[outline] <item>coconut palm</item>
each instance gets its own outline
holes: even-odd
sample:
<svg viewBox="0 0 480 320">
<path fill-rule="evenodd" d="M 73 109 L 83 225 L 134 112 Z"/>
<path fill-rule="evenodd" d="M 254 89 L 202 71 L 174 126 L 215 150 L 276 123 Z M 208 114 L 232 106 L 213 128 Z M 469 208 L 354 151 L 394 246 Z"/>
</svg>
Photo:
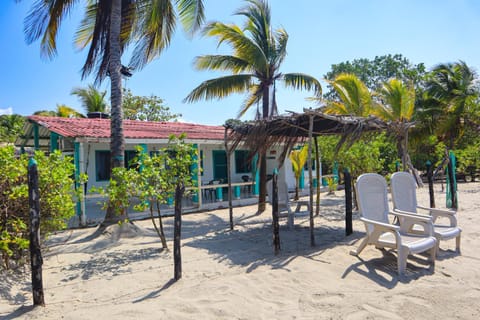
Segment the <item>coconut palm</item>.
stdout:
<svg viewBox="0 0 480 320">
<path fill-rule="evenodd" d="M 326 81 L 332 86 L 339 98 L 339 100 L 330 100 L 324 101 L 325 105 L 322 107 L 322 111 L 328 114 L 348 115 L 352 115 L 366 117 L 373 114 L 374 111 L 377 107 L 367 86 L 354 74 L 342 73 L 336 77 L 333 81 Z"/>
<path fill-rule="evenodd" d="M 245 24 L 243 28 L 233 24 L 226 24 L 219 22 L 213 22 L 204 27 L 204 35 L 217 38 L 219 44 L 226 43 L 233 49 L 233 53 L 229 55 L 207 55 L 196 57 L 194 65 L 199 70 L 227 71 L 232 74 L 205 81 L 198 86 L 184 99 L 188 102 L 193 102 L 203 99 L 223 98 L 233 93 L 240 93 L 244 92 L 248 94 L 238 113 L 239 117 L 243 115 L 256 103 L 262 102 L 262 111 L 259 118 L 268 119 L 276 114 L 275 91 L 275 81 L 281 81 L 287 86 L 297 89 L 314 89 L 318 96 L 321 92 L 321 86 L 318 80 L 308 75 L 299 73 L 280 73 L 280 67 L 286 56 L 286 50 L 288 39 L 288 33 L 282 28 L 272 30 L 270 8 L 266 0 L 247 0 L 247 5 L 239 10 L 235 14 L 246 18 Z M 263 212 L 265 208 L 266 190 L 266 156 L 261 154 L 260 176 L 259 212 Z"/>
<path fill-rule="evenodd" d="M 100 112 L 104 113 L 107 112 L 108 106 L 106 100 L 105 102 L 106 91 L 100 91 L 96 89 L 93 85 L 90 85 L 86 88 L 82 88 L 80 87 L 74 88 L 71 92 L 72 95 L 77 95 L 82 103 L 84 109 L 87 114 L 93 112 Z"/>
<path fill-rule="evenodd" d="M 74 109 L 64 104 L 57 104 L 56 108 L 57 109 L 53 111 L 49 110 L 42 110 L 34 112 L 33 115 L 44 116 L 54 117 L 73 118 L 84 118 L 85 116 Z"/>
<path fill-rule="evenodd" d="M 145 0 L 88 0 L 86 4 L 85 15 L 76 34 L 76 44 L 82 49 L 89 47 L 87 57 L 82 70 L 82 79 L 94 72 L 98 84 L 108 76 L 111 82 L 110 90 L 111 98 L 111 141 L 110 145 L 112 161 L 111 169 L 124 166 L 124 140 L 122 119 L 123 115 L 122 105 L 121 60 L 122 53 L 126 51 L 128 44 L 135 44 L 132 54 L 130 66 L 137 69 L 141 68 L 156 57 L 169 45 L 178 16 L 187 30 L 192 31 L 198 29 L 204 18 L 202 0 L 178 0 L 174 2 L 170 0 L 157 1 Z M 41 54 L 46 57 L 51 58 L 56 55 L 56 38 L 61 22 L 80 1 L 70 0 L 37 0 L 34 4 L 25 21 L 25 29 L 27 42 L 31 43 L 41 38 Z M 114 221 L 111 218 L 113 210 L 107 210 L 106 220 Z M 178 15 L 174 12 L 176 4 Z"/>
<path fill-rule="evenodd" d="M 412 119 L 415 109 L 415 89 L 413 85 L 406 85 L 400 80 L 394 78 L 382 84 L 376 95 L 382 103 L 376 104 L 372 112 L 381 119 L 389 123 L 388 130 L 394 137 L 397 142 L 398 155 L 402 160 L 403 170 L 407 170 L 409 166 L 413 171 L 413 167 L 410 162 L 408 155 L 408 130 L 413 124 Z"/>
<path fill-rule="evenodd" d="M 464 117 L 469 105 L 478 97 L 478 88 L 476 82 L 476 73 L 463 61 L 458 62 L 442 64 L 435 66 L 431 72 L 426 85 L 425 113 L 429 114 L 434 120 L 436 132 L 452 149 L 456 138 L 461 136 L 464 128 Z"/>
</svg>

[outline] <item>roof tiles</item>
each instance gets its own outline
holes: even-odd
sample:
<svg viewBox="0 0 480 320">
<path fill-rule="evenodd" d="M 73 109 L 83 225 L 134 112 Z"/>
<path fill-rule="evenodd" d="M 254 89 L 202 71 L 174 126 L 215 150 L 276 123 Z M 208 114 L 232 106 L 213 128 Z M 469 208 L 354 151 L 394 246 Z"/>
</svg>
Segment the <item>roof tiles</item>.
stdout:
<svg viewBox="0 0 480 320">
<path fill-rule="evenodd" d="M 224 140 L 224 126 L 216 126 L 176 122 L 152 122 L 132 120 L 124 120 L 123 125 L 124 137 L 132 139 L 168 139 L 171 134 L 180 135 L 178 134 L 185 133 L 188 139 L 219 140 Z M 36 116 L 29 116 L 28 119 L 48 129 L 65 137 L 78 138 L 76 137 L 97 138 L 110 138 L 110 119 L 67 118 Z"/>
</svg>

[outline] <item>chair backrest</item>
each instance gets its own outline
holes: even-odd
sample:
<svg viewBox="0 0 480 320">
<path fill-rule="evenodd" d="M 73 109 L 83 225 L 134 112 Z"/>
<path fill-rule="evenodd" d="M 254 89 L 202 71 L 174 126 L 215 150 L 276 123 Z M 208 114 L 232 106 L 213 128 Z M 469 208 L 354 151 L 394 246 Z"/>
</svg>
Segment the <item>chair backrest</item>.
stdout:
<svg viewBox="0 0 480 320">
<path fill-rule="evenodd" d="M 284 181 L 277 181 L 278 195 L 278 201 L 279 205 L 287 205 L 289 202 L 288 192 L 288 188 L 286 182 Z M 269 180 L 267 183 L 267 187 L 268 199 L 269 203 L 272 204 L 273 186 L 273 180 Z"/>
<path fill-rule="evenodd" d="M 406 172 L 397 172 L 392 175 L 391 180 L 391 186 L 392 200 L 394 208 L 399 210 L 411 212 L 417 212 L 416 185 L 415 179 L 410 173 Z"/>
<path fill-rule="evenodd" d="M 365 173 L 358 177 L 355 185 L 356 191 L 357 202 L 361 216 L 368 219 L 385 223 L 389 223 L 388 218 L 389 209 L 388 204 L 388 194 L 386 179 L 382 176 L 375 173 Z"/>
</svg>

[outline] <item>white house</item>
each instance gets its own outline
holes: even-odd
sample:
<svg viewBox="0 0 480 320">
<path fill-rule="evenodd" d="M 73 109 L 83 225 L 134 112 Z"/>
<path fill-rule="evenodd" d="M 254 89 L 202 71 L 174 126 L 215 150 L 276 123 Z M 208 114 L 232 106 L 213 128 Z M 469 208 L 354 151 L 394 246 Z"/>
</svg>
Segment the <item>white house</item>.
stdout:
<svg viewBox="0 0 480 320">
<path fill-rule="evenodd" d="M 48 151 L 60 149 L 63 153 L 73 155 L 77 173 L 87 173 L 89 177 L 86 190 L 95 187 L 103 186 L 108 183 L 110 172 L 110 120 L 103 118 L 69 118 L 34 116 L 29 116 L 24 129 L 24 135 L 16 140 L 16 145 L 20 147 L 31 147 Z M 182 133 L 186 134 L 186 142 L 191 143 L 196 147 L 200 156 L 198 160 L 198 167 L 202 168 L 196 177 L 202 196 L 197 199 L 197 208 L 201 208 L 206 199 L 202 199 L 209 187 L 205 185 L 213 181 L 227 182 L 226 152 L 224 145 L 224 127 L 198 124 L 174 122 L 150 122 L 130 120 L 124 120 L 123 125 L 125 141 L 125 159 L 126 163 L 136 155 L 135 147 L 140 145 L 145 152 L 152 153 L 166 145 L 171 134 L 178 135 Z M 241 145 L 231 154 L 231 172 L 232 182 L 237 185 L 237 190 L 246 180 L 246 175 L 253 185 L 250 196 L 255 196 L 258 191 L 256 177 L 253 173 L 252 166 L 247 160 L 249 156 L 248 150 L 242 149 Z M 295 189 L 295 180 L 290 162 L 287 158 L 284 164 L 279 170 L 280 177 L 286 180 L 289 189 Z M 273 149 L 267 151 L 267 161 L 268 173 L 279 167 L 278 160 L 279 150 Z M 304 185 L 308 185 L 308 175 L 305 175 Z M 219 196 L 216 200 L 222 200 L 221 187 Z M 84 207 L 78 210 L 86 212 Z"/>
</svg>

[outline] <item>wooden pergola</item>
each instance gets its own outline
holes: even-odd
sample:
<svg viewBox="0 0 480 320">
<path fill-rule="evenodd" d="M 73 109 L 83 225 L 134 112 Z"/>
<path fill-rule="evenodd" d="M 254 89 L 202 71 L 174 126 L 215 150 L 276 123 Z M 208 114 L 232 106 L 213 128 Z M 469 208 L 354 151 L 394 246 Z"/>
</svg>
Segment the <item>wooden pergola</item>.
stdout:
<svg viewBox="0 0 480 320">
<path fill-rule="evenodd" d="M 313 141 L 317 147 L 317 137 L 323 135 L 340 135 L 341 137 L 338 147 L 345 143 L 349 145 L 358 139 L 363 132 L 385 130 L 388 124 L 373 116 L 367 118 L 351 116 L 330 115 L 323 113 L 318 109 L 304 109 L 304 113 L 296 113 L 292 112 L 288 115 L 275 117 L 271 119 L 246 122 L 229 122 L 225 124 L 225 147 L 227 154 L 227 172 L 230 172 L 230 155 L 241 142 L 253 154 L 264 154 L 269 147 L 280 147 L 281 151 L 279 161 L 282 166 L 285 158 L 295 145 L 299 143 L 308 143 L 308 175 L 312 182 L 312 165 Z M 314 190 L 313 184 L 310 183 L 309 191 L 310 230 L 312 247 L 314 244 L 313 206 Z M 229 173 L 228 180 L 229 188 L 230 226 L 233 230 L 232 192 L 230 187 L 231 178 Z M 319 188 L 321 184 L 317 183 L 317 215 L 319 211 Z M 317 160 L 319 166 L 318 150 L 316 150 Z"/>
</svg>

